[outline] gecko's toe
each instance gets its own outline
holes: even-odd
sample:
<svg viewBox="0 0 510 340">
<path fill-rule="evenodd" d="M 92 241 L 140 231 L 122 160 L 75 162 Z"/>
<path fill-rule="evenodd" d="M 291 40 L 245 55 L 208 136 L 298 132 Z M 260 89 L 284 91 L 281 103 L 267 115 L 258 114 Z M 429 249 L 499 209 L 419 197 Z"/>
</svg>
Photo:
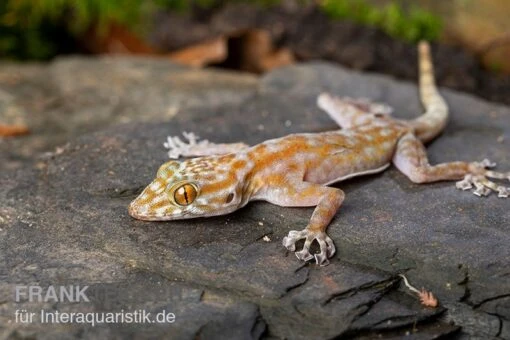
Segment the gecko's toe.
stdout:
<svg viewBox="0 0 510 340">
<path fill-rule="evenodd" d="M 291 251 L 295 251 L 295 241 L 294 241 L 289 237 L 284 237 L 282 241 L 283 246 L 288 250 Z"/>
<path fill-rule="evenodd" d="M 507 188 L 502 186 L 498 186 L 496 189 L 497 192 L 498 190 L 498 197 L 502 198 L 506 198 L 510 196 L 510 188 Z"/>
<path fill-rule="evenodd" d="M 296 241 L 300 239 L 302 239 L 306 237 L 306 234 L 302 232 L 304 231 L 290 230 L 287 237 L 291 239 Z"/>
<path fill-rule="evenodd" d="M 326 253 L 328 258 L 330 258 L 336 253 L 336 249 L 334 243 L 330 237 L 326 235 L 325 234 L 326 249 Z"/>
<path fill-rule="evenodd" d="M 320 248 L 320 253 L 315 254 L 315 259 L 317 264 L 321 266 L 325 266 L 329 264 L 328 258 L 332 257 L 336 250 L 333 242 L 329 236 L 325 233 L 321 233 L 315 237 L 315 238 L 319 244 Z"/>
<path fill-rule="evenodd" d="M 300 260 L 305 261 L 305 262 L 310 260 L 315 257 L 311 254 L 310 253 L 308 249 L 304 248 L 301 251 L 295 252 L 296 257 Z"/>
<path fill-rule="evenodd" d="M 315 254 L 315 260 L 317 264 L 317 265 L 321 266 L 325 266 L 329 265 L 329 261 L 326 255 L 321 253 L 317 254 Z"/>
<path fill-rule="evenodd" d="M 287 236 L 283 238 L 282 243 L 285 248 L 290 251 L 295 251 L 295 243 L 300 240 L 306 238 L 306 234 L 304 230 L 300 231 L 293 230 L 289 232 Z"/>
<path fill-rule="evenodd" d="M 485 168 L 492 168 L 496 167 L 497 164 L 495 162 L 491 162 L 489 159 L 485 159 L 480 162 L 481 166 L 483 166 Z"/>
<path fill-rule="evenodd" d="M 488 196 L 490 194 L 491 190 L 483 186 L 477 186 L 477 188 L 472 192 L 477 196 L 481 197 Z"/>
<path fill-rule="evenodd" d="M 486 177 L 494 179 L 506 180 L 510 181 L 510 172 L 505 173 L 501 172 L 492 171 L 490 170 L 486 170 L 484 174 Z"/>
<path fill-rule="evenodd" d="M 456 182 L 456 187 L 459 189 L 464 190 L 468 190 L 472 188 L 472 175 L 469 174 L 465 176 L 463 180 Z"/>
</svg>

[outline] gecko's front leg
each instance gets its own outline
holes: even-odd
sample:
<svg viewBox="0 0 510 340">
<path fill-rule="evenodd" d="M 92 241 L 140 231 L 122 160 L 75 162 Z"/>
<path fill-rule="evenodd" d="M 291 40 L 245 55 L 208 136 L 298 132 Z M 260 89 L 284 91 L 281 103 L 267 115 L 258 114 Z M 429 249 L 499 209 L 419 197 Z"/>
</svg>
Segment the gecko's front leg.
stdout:
<svg viewBox="0 0 510 340">
<path fill-rule="evenodd" d="M 290 231 L 288 235 L 283 238 L 283 244 L 289 251 L 295 251 L 295 243 L 302 239 L 305 240 L 302 250 L 295 252 L 295 254 L 300 260 L 307 261 L 315 258 L 317 264 L 324 266 L 329 264 L 329 259 L 335 254 L 335 247 L 333 241 L 326 233 L 326 229 L 342 203 L 345 195 L 342 190 L 306 182 L 294 183 L 286 181 L 281 182 L 286 183 L 285 187 L 278 187 L 274 189 L 269 189 L 266 199 L 272 203 L 282 206 L 293 207 L 316 206 L 311 218 L 306 228 L 300 231 L 294 230 Z M 312 255 L 310 252 L 310 246 L 315 239 L 318 242 L 320 249 L 319 253 Z"/>
<path fill-rule="evenodd" d="M 313 213 L 310 221 L 307 227 L 300 231 L 293 230 L 289 232 L 288 236 L 284 237 L 282 243 L 289 251 L 295 251 L 295 243 L 302 239 L 306 239 L 301 251 L 294 252 L 299 259 L 305 261 L 315 258 L 317 264 L 323 266 L 329 264 L 329 259 L 335 254 L 335 247 L 333 241 L 326 233 L 327 227 L 336 213 L 343 201 L 345 196 L 342 190 L 334 188 L 320 187 L 324 189 L 322 195 Z M 311 244 L 315 239 L 320 247 L 320 253 L 312 255 L 309 250 Z"/>
</svg>

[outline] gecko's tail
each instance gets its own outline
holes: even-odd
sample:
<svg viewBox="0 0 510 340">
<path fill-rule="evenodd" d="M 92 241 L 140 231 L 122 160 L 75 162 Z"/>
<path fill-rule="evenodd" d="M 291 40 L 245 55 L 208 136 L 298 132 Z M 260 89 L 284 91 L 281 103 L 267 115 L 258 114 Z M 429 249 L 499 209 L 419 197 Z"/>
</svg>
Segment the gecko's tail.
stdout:
<svg viewBox="0 0 510 340">
<path fill-rule="evenodd" d="M 442 131 L 446 124 L 448 119 L 448 108 L 443 98 L 439 93 L 435 81 L 434 73 L 429 44 L 425 41 L 421 41 L 418 46 L 419 64 L 419 79 L 420 97 L 425 109 L 425 113 L 421 116 L 414 120 L 415 126 L 415 131 L 416 135 L 421 141 L 426 142 L 434 138 Z"/>
</svg>

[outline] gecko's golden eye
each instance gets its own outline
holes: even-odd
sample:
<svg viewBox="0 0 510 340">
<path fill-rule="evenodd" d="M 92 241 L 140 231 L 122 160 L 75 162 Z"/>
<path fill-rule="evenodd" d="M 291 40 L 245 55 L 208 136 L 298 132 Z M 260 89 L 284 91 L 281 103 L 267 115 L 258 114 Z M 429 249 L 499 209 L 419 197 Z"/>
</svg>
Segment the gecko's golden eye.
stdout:
<svg viewBox="0 0 510 340">
<path fill-rule="evenodd" d="M 182 206 L 186 206 L 194 202 L 197 196 L 197 190 L 195 186 L 191 184 L 187 183 L 176 188 L 174 192 L 174 200 L 177 204 Z"/>
</svg>

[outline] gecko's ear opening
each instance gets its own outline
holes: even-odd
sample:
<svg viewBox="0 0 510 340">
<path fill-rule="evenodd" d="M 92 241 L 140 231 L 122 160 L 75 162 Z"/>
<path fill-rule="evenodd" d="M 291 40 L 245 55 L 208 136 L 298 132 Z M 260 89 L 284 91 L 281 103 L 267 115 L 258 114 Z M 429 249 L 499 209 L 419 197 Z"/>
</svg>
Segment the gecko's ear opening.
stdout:
<svg viewBox="0 0 510 340">
<path fill-rule="evenodd" d="M 177 170 L 180 166 L 180 162 L 176 161 L 169 161 L 160 166 L 160 167 L 157 172 L 157 173 L 156 177 L 161 178 L 170 178 Z"/>
<path fill-rule="evenodd" d="M 229 194 L 226 199 L 226 203 L 229 204 L 227 203 L 231 203 L 234 198 L 234 193 L 229 193 Z"/>
</svg>

